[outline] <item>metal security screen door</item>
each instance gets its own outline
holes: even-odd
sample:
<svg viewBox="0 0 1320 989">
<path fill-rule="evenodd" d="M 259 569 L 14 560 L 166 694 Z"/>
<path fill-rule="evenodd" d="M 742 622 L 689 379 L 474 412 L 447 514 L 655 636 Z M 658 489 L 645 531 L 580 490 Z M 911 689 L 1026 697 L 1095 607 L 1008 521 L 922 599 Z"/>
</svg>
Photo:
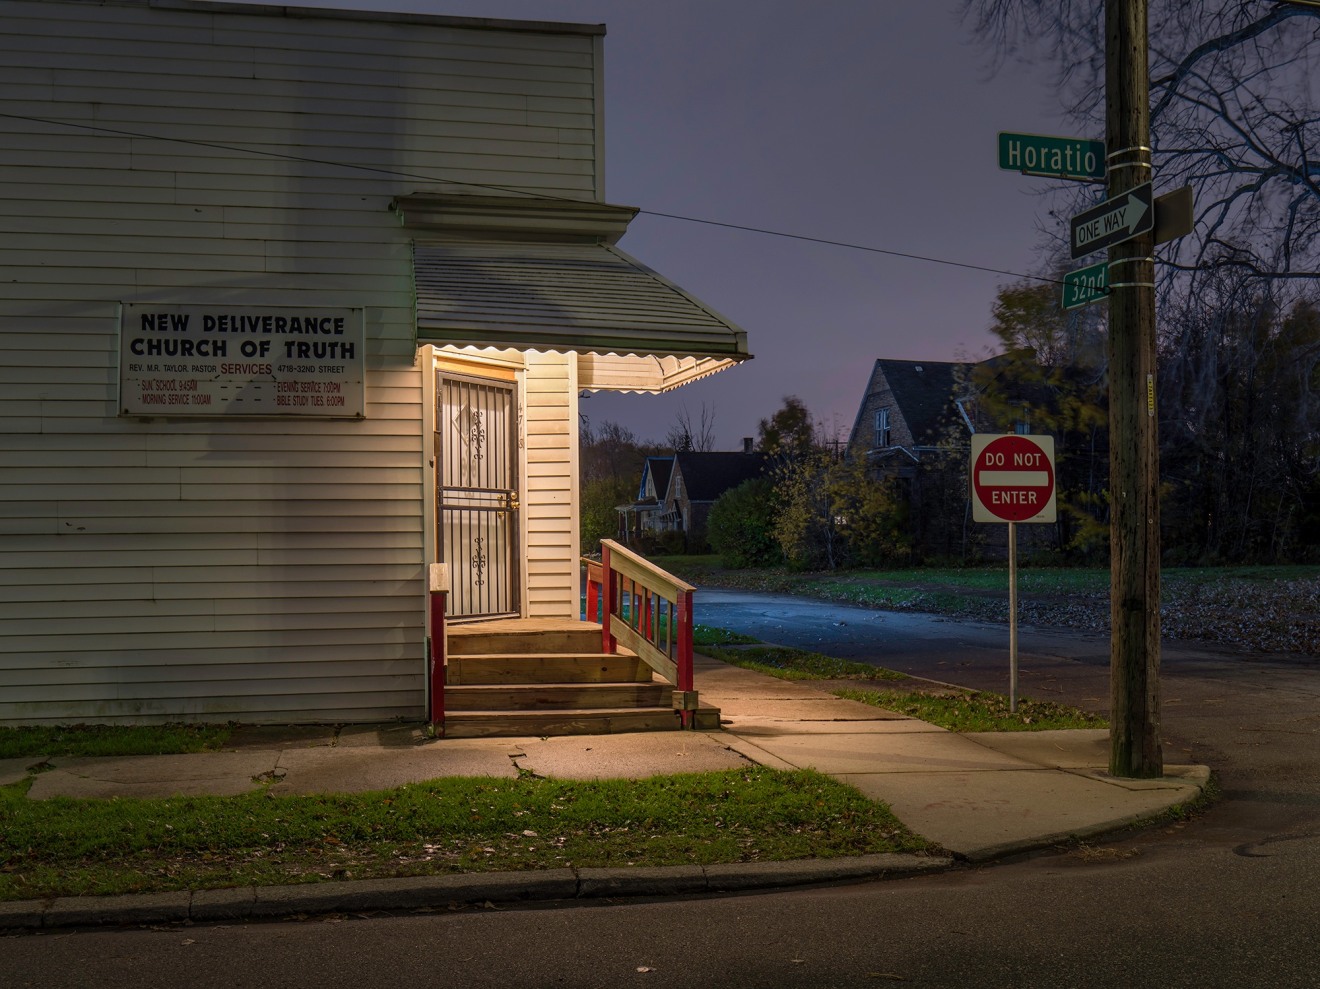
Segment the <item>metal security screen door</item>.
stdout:
<svg viewBox="0 0 1320 989">
<path fill-rule="evenodd" d="M 436 458 L 438 474 L 438 537 L 440 557 L 449 567 L 451 588 L 448 611 L 453 618 L 515 617 L 519 612 L 516 537 L 518 530 L 517 423 L 514 385 L 501 382 L 437 374 Z"/>
</svg>

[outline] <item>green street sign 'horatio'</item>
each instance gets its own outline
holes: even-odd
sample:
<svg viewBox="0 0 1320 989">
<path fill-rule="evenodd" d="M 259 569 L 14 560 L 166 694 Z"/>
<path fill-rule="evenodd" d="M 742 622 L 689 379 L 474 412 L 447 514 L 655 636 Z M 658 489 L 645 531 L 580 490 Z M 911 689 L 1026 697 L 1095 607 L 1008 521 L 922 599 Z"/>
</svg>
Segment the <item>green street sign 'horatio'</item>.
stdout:
<svg viewBox="0 0 1320 989">
<path fill-rule="evenodd" d="M 1000 132 L 998 136 L 999 168 L 1031 175 L 1080 180 L 1096 180 L 1106 178 L 1105 147 L 1103 141 Z"/>
</svg>

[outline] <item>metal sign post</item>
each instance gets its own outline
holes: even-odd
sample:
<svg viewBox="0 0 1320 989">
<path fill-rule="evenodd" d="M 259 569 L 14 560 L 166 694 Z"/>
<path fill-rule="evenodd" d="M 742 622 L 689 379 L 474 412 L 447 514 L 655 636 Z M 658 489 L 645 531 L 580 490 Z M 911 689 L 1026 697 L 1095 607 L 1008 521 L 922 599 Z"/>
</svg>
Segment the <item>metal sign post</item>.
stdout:
<svg viewBox="0 0 1320 989">
<path fill-rule="evenodd" d="M 1010 711 L 1016 714 L 1018 678 L 1017 523 L 1054 523 L 1057 516 L 1053 437 L 1015 434 L 999 435 L 974 434 L 972 438 L 970 480 L 973 520 L 980 522 L 1008 522 L 1010 641 Z"/>
<path fill-rule="evenodd" d="M 1008 522 L 1009 580 L 1010 642 L 1010 713 L 1017 713 L 1018 662 L 1018 622 L 1016 522 Z"/>
</svg>

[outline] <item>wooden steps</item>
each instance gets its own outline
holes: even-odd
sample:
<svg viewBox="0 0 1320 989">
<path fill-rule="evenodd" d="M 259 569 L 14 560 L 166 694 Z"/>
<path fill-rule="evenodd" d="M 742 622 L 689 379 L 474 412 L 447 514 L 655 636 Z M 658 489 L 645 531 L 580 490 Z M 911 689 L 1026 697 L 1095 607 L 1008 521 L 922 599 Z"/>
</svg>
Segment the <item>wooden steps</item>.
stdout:
<svg viewBox="0 0 1320 989">
<path fill-rule="evenodd" d="M 600 625 L 584 622 L 509 620 L 453 626 L 448 630 L 445 702 L 445 737 L 545 736 L 676 730 L 682 727 L 679 714 L 672 707 L 673 686 L 654 678 L 649 667 L 631 652 L 602 653 Z"/>
<path fill-rule="evenodd" d="M 599 654 L 602 650 L 601 625 L 594 623 L 566 620 L 505 619 L 494 621 L 452 625 L 447 628 L 447 643 L 452 655 L 476 655 L 494 653 L 550 653 L 583 652 Z"/>
<path fill-rule="evenodd" d="M 633 682 L 638 683 L 650 682 L 652 675 L 650 668 L 634 655 L 572 652 L 568 653 L 495 653 L 479 655 L 450 656 L 447 670 L 447 683 L 451 685 L 496 684 L 529 684 Z"/>
<path fill-rule="evenodd" d="M 648 709 L 581 709 L 557 712 L 535 711 L 500 711 L 456 712 L 446 716 L 445 737 L 456 738 L 531 736 L 595 735 L 634 732 L 678 730 L 681 726 L 677 712 L 666 708 Z"/>
<path fill-rule="evenodd" d="M 534 684 L 494 683 L 453 686 L 446 696 L 446 712 L 501 710 L 561 711 L 579 709 L 614 709 L 664 706 L 672 710 L 672 686 L 658 682 L 646 683 L 550 683 L 538 682 Z"/>
</svg>

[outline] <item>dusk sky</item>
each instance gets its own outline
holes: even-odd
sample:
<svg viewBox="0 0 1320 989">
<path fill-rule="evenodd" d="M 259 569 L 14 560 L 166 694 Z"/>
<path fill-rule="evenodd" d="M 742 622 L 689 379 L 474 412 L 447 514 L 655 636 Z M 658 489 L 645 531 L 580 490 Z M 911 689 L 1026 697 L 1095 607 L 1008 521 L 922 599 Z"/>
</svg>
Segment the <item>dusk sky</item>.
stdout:
<svg viewBox="0 0 1320 989">
<path fill-rule="evenodd" d="M 959 0 L 904 3 L 849 0 L 315 0 L 313 6 L 606 24 L 606 199 L 646 210 L 760 228 L 1025 274 L 1033 271 L 1044 208 L 1036 194 L 1050 182 L 998 170 L 996 136 L 999 130 L 1084 137 L 1062 121 L 1047 73 L 1011 63 L 992 75 L 988 51 L 975 46 L 959 20 Z M 829 429 L 849 430 L 874 359 L 950 360 L 989 354 L 990 304 L 1009 276 L 641 214 L 618 245 L 747 330 L 755 360 L 664 396 L 593 395 L 580 405 L 594 426 L 611 419 L 645 439 L 662 440 L 682 406 L 694 420 L 714 411 L 717 449 L 734 449 L 792 393 Z"/>
</svg>

